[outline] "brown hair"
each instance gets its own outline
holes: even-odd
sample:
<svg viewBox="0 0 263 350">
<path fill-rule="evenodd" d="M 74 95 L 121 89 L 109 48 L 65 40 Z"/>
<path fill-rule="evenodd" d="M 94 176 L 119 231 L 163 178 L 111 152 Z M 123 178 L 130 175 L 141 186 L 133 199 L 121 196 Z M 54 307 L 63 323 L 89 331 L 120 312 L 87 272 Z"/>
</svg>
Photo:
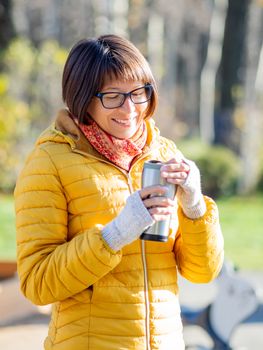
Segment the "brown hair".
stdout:
<svg viewBox="0 0 263 350">
<path fill-rule="evenodd" d="M 80 122 L 84 122 L 88 106 L 93 96 L 103 88 L 104 80 L 105 76 L 123 80 L 137 80 L 143 83 L 150 83 L 153 87 L 153 93 L 146 112 L 146 118 L 152 117 L 157 105 L 157 90 L 155 81 L 148 63 L 139 50 L 128 40 L 115 35 L 104 35 L 94 39 L 80 40 L 71 50 L 65 64 L 62 81 L 62 88 L 63 100 L 74 117 L 77 117 Z"/>
</svg>

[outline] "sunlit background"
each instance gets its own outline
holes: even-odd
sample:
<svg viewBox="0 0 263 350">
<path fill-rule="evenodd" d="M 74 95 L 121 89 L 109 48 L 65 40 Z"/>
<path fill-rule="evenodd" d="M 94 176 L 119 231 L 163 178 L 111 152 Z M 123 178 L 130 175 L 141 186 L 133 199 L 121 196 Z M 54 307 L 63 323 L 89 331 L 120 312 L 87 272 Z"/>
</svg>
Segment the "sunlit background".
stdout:
<svg viewBox="0 0 263 350">
<path fill-rule="evenodd" d="M 143 53 L 149 61 L 158 83 L 160 98 L 158 110 L 154 118 L 165 136 L 172 138 L 188 157 L 196 161 L 201 169 L 204 193 L 214 197 L 222 207 L 222 223 L 225 233 L 227 254 L 239 265 L 250 268 L 263 268 L 262 202 L 263 180 L 263 147 L 262 143 L 263 125 L 263 1 L 214 0 L 178 0 L 174 1 L 156 0 L 100 0 L 74 1 L 36 0 L 32 1 L 14 0 L 0 2 L 0 194 L 11 194 L 19 171 L 38 134 L 53 120 L 57 109 L 61 107 L 61 74 L 68 51 L 77 40 L 106 33 L 116 33 L 129 38 Z M 0 255 L 14 257 L 14 251 L 8 243 L 10 216 L 6 221 L 5 216 L 10 215 L 7 202 L 12 200 L 9 196 L 1 197 L 1 223 Z"/>
<path fill-rule="evenodd" d="M 0 0 L 0 223 L 0 261 L 15 261 L 16 256 L 13 199 L 12 195 L 17 175 L 38 135 L 53 121 L 57 109 L 63 106 L 61 98 L 61 79 L 62 71 L 69 49 L 80 39 L 108 33 L 123 35 L 132 41 L 148 59 L 158 84 L 160 99 L 158 109 L 154 117 L 163 134 L 174 140 L 187 157 L 196 161 L 201 170 L 203 192 L 215 198 L 218 203 L 225 242 L 226 257 L 244 271 L 263 271 L 263 47 L 263 0 L 93 0 Z"/>
</svg>

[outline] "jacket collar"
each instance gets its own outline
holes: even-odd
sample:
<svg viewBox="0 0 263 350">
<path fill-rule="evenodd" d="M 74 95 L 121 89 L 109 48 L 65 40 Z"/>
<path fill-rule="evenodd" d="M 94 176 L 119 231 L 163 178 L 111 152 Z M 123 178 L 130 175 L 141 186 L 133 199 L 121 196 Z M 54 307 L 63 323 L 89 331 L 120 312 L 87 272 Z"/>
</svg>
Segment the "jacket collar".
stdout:
<svg viewBox="0 0 263 350">
<path fill-rule="evenodd" d="M 50 141 L 61 143 L 69 143 L 72 149 L 87 153 L 101 159 L 107 159 L 94 149 L 77 125 L 70 116 L 68 110 L 62 109 L 58 111 L 55 122 L 46 130 L 42 133 L 37 141 L 37 144 L 41 144 Z M 147 133 L 147 139 L 145 148 L 143 154 L 149 152 L 155 145 L 159 138 L 159 130 L 155 127 L 155 123 L 152 118 L 146 121 Z"/>
</svg>

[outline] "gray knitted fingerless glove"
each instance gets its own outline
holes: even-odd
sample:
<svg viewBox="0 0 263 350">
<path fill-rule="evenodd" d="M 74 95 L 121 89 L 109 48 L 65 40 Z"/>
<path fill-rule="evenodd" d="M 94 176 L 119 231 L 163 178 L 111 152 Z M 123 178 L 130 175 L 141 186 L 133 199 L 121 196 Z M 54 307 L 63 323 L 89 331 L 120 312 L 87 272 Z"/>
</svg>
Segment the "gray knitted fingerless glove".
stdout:
<svg viewBox="0 0 263 350">
<path fill-rule="evenodd" d="M 146 228 L 154 223 L 154 221 L 150 214 L 144 205 L 142 200 L 138 191 L 128 197 L 125 207 L 121 211 L 118 216 L 104 227 L 102 231 L 103 238 L 114 251 L 118 251 L 124 246 L 132 242 L 139 237 Z"/>
<path fill-rule="evenodd" d="M 188 218 L 192 219 L 196 219 L 204 215 L 206 211 L 206 205 L 201 191 L 201 187 L 200 174 L 199 170 L 194 162 L 184 158 L 185 163 L 186 163 L 190 166 L 190 170 L 186 179 L 183 185 L 178 186 L 177 193 L 178 204 L 182 207 L 183 211 Z"/>
</svg>

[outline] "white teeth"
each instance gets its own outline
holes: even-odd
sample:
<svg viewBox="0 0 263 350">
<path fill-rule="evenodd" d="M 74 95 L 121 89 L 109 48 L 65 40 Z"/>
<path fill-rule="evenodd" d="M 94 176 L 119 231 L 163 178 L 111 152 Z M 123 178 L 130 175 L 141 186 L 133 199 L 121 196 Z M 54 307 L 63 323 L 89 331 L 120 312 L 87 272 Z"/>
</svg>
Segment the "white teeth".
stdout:
<svg viewBox="0 0 263 350">
<path fill-rule="evenodd" d="M 116 122 L 124 125 L 129 125 L 132 120 L 133 119 L 125 120 L 114 119 Z"/>
</svg>

